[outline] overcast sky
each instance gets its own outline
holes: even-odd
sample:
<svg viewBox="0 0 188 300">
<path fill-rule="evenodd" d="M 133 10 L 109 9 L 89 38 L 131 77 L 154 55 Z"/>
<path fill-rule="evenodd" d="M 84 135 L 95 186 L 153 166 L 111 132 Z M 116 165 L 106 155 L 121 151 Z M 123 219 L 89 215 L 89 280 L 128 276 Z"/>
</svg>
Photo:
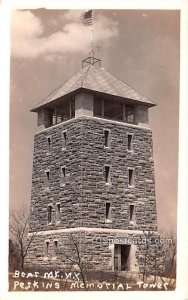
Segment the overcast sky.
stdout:
<svg viewBox="0 0 188 300">
<path fill-rule="evenodd" d="M 149 10 L 94 10 L 94 29 L 95 55 L 101 59 L 103 67 L 122 80 L 155 103 L 156 107 L 150 109 L 150 125 L 153 131 L 156 189 L 158 220 L 159 229 L 167 231 L 176 230 L 177 172 L 178 143 L 179 85 L 179 11 Z M 37 124 L 36 113 L 30 113 L 30 109 L 43 99 L 54 89 L 63 83 L 81 68 L 82 60 L 87 57 L 90 50 L 90 28 L 81 24 L 80 19 L 83 11 L 75 10 L 50 10 L 41 9 L 37 10 L 31 10 L 13 11 L 12 16 L 11 47 L 10 128 L 10 209 L 20 208 L 23 202 L 30 204 L 32 169 L 33 139 Z M 97 46 L 101 47 L 99 52 Z"/>
</svg>

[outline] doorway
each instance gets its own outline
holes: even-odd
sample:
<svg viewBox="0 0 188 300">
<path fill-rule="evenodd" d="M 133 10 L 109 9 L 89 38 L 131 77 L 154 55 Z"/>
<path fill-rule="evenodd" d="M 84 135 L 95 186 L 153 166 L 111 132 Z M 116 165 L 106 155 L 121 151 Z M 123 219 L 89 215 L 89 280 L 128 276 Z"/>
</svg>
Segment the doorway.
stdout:
<svg viewBox="0 0 188 300">
<path fill-rule="evenodd" d="M 131 245 L 121 245 L 115 244 L 114 247 L 114 270 L 121 271 L 129 271 L 130 269 L 130 253 Z"/>
</svg>

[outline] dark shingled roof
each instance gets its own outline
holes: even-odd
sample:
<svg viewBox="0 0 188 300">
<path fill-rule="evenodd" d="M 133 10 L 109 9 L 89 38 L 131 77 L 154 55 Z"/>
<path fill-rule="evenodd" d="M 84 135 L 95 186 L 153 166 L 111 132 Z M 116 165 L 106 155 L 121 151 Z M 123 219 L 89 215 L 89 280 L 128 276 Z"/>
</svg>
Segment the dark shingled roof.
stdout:
<svg viewBox="0 0 188 300">
<path fill-rule="evenodd" d="M 119 97 L 134 100 L 137 102 L 141 102 L 146 104 L 150 107 L 156 105 L 145 97 L 139 94 L 132 88 L 122 81 L 118 79 L 110 73 L 103 68 L 89 64 L 85 67 L 80 70 L 67 81 L 67 82 L 56 89 L 48 96 L 45 98 L 37 105 L 31 111 L 38 111 L 39 108 L 46 105 L 55 100 L 77 91 L 77 90 L 84 89 L 101 93 L 108 94 Z"/>
</svg>

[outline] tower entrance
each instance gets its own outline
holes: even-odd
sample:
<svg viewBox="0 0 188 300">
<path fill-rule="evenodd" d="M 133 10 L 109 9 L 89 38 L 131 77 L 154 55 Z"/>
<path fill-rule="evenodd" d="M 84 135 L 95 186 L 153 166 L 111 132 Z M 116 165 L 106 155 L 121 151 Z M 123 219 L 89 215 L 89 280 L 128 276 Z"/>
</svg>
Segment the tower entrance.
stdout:
<svg viewBox="0 0 188 300">
<path fill-rule="evenodd" d="M 130 255 L 131 245 L 117 245 L 117 243 L 114 247 L 114 270 L 119 271 L 129 271 L 130 269 Z"/>
</svg>

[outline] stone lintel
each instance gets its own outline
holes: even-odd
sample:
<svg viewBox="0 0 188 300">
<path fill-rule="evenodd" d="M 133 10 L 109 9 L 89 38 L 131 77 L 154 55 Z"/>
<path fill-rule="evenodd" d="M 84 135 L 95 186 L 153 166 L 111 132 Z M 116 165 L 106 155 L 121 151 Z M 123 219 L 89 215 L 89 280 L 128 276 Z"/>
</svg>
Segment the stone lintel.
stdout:
<svg viewBox="0 0 188 300">
<path fill-rule="evenodd" d="M 83 232 L 87 232 L 100 233 L 109 233 L 126 234 L 130 235 L 139 234 L 143 234 L 143 230 L 129 230 L 119 229 L 101 228 L 83 227 L 77 227 L 75 228 L 66 228 L 62 229 L 52 230 L 41 231 L 33 233 L 29 233 L 29 235 L 35 234 L 38 235 L 46 235 L 62 233 Z M 156 231 L 152 233 L 154 234 L 158 234 L 158 232 Z M 144 233 L 148 233 L 150 231 L 146 230 Z"/>
</svg>

